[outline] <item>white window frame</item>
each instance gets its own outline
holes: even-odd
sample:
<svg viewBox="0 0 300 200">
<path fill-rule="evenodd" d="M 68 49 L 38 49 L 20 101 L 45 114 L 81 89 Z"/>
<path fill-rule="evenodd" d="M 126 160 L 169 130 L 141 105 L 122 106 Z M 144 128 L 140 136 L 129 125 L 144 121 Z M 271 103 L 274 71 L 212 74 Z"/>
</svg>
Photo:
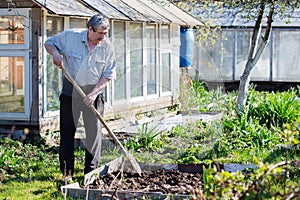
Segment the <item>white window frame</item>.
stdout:
<svg viewBox="0 0 300 200">
<path fill-rule="evenodd" d="M 0 57 L 23 57 L 24 59 L 24 112 L 0 112 L 0 119 L 28 119 L 30 116 L 30 103 L 32 99 L 30 82 L 31 78 L 31 72 L 29 65 L 30 65 L 29 52 L 30 51 L 24 51 L 20 50 L 16 51 L 8 50 L 10 51 L 0 50 Z"/>
<path fill-rule="evenodd" d="M 172 51 L 168 49 L 161 49 L 160 52 L 160 67 L 159 71 L 160 75 L 160 88 L 159 86 L 160 95 L 161 97 L 168 96 L 172 95 L 172 93 L 174 90 L 174 80 L 173 76 L 174 76 L 172 61 L 173 60 L 172 55 Z M 163 54 L 169 54 L 170 64 L 170 75 L 169 73 L 170 79 L 170 91 L 163 91 L 163 85 L 162 74 L 164 73 L 163 71 L 162 64 Z"/>
<path fill-rule="evenodd" d="M 20 15 L 21 16 L 25 16 L 24 19 L 24 44 L 0 44 L 0 49 L 6 49 L 4 50 L 11 49 L 29 49 L 30 47 L 31 38 L 30 40 L 27 38 L 30 38 L 30 9 L 13 9 L 10 11 L 7 10 L 9 9 L 0 9 L 0 16 L 16 16 Z"/>
<path fill-rule="evenodd" d="M 43 60 L 44 60 L 43 64 L 43 68 L 42 89 L 42 96 L 43 94 L 42 101 L 42 108 L 43 117 L 47 117 L 46 118 L 50 117 L 59 116 L 60 114 L 60 110 L 48 111 L 47 108 L 47 104 L 46 89 L 45 89 L 47 82 L 47 75 L 46 77 L 47 71 L 46 73 L 47 67 L 47 52 L 45 48 L 43 46 Z M 43 45 L 47 38 L 46 25 L 47 20 L 47 16 L 50 16 L 45 13 L 48 13 L 44 11 L 42 16 L 43 16 L 42 20 L 43 40 Z M 65 18 L 63 16 L 64 23 L 64 27 L 65 25 Z M 62 16 L 59 16 L 57 17 L 61 17 Z"/>
<path fill-rule="evenodd" d="M 24 16 L 24 44 L 0 44 L 0 57 L 24 57 L 24 112 L 0 112 L 0 119 L 4 119 L 7 120 L 11 119 L 16 120 L 29 120 L 30 116 L 30 110 L 32 99 L 31 81 L 32 77 L 31 68 L 31 60 L 30 55 L 31 51 L 30 47 L 31 41 L 31 37 L 30 32 L 31 28 L 30 13 L 31 9 L 25 8 L 20 9 L 16 8 L 11 10 L 5 9 L 0 9 L 0 16 L 18 16 L 16 15 Z"/>
<path fill-rule="evenodd" d="M 173 60 L 172 43 L 173 37 L 172 39 L 172 34 L 171 34 L 173 30 L 170 24 L 161 24 L 159 27 L 159 38 L 163 38 L 162 37 L 162 26 L 168 26 L 169 34 L 169 43 L 167 44 L 162 43 L 161 39 L 159 41 L 159 74 L 160 72 L 159 79 L 159 86 L 160 84 L 159 91 L 160 97 L 171 96 L 174 90 L 174 77 Z M 163 73 L 162 68 L 162 54 L 170 54 L 170 91 L 163 91 L 162 74 Z"/>
</svg>

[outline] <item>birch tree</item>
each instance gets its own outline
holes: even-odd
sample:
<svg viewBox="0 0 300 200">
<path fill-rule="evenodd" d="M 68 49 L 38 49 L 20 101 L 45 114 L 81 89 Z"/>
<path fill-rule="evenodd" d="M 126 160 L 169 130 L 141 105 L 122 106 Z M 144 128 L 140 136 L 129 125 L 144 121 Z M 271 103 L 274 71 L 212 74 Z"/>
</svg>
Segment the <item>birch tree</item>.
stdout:
<svg viewBox="0 0 300 200">
<path fill-rule="evenodd" d="M 266 47 L 269 42 L 269 40 L 273 19 L 273 17 L 275 5 L 275 1 L 271 2 L 267 18 L 267 24 L 265 33 L 261 40 L 260 44 L 259 42 L 259 38 L 261 34 L 263 19 L 266 7 L 266 1 L 262 0 L 261 0 L 258 14 L 256 22 L 253 31 L 251 43 L 247 61 L 243 72 L 240 78 L 240 81 L 238 93 L 236 104 L 236 110 L 240 112 L 244 112 L 244 106 L 246 102 L 247 98 L 249 85 L 250 81 L 250 76 L 251 72 L 257 63 L 262 54 Z"/>
</svg>

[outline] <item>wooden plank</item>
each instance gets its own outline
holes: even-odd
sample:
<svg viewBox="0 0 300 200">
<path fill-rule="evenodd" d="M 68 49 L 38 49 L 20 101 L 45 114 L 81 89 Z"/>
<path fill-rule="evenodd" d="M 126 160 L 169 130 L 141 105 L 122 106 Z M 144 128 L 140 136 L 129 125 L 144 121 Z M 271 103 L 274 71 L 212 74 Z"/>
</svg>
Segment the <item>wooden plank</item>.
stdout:
<svg viewBox="0 0 300 200">
<path fill-rule="evenodd" d="M 113 121 L 118 119 L 116 118 L 124 118 L 128 116 L 129 115 L 135 117 L 136 114 L 147 113 L 145 112 L 152 111 L 159 111 L 167 108 L 174 105 L 176 103 L 172 101 L 172 97 L 162 97 L 164 98 L 160 98 L 153 100 L 149 100 L 142 102 L 136 103 L 136 102 L 120 104 L 112 107 L 108 108 L 105 109 L 104 119 L 107 121 Z M 52 116 L 54 117 L 41 118 L 40 121 L 40 132 L 42 135 L 49 132 L 59 131 L 60 130 L 59 121 L 59 116 Z M 130 119 L 127 120 L 130 121 Z"/>
<path fill-rule="evenodd" d="M 109 108 L 105 110 L 105 118 L 108 119 L 114 119 L 119 117 L 120 116 L 127 116 L 130 112 L 130 115 L 134 115 L 138 113 L 145 113 L 150 111 L 154 111 L 166 108 L 172 106 L 176 104 L 173 100 L 173 97 L 169 96 L 165 96 L 167 97 L 162 97 L 154 99 L 144 100 L 146 101 L 132 102 L 124 101 L 124 103 L 116 105 L 113 105 L 112 108 Z"/>
<path fill-rule="evenodd" d="M 8 3 L 8 1 L 6 1 L 2 0 L 1 2 L 0 0 L 0 8 L 7 8 L 8 10 L 9 6 L 11 8 L 31 8 L 36 6 L 37 5 L 30 0 L 13 0 L 12 3 Z"/>
<path fill-rule="evenodd" d="M 32 11 L 32 29 L 31 27 L 32 33 L 32 39 L 31 43 L 32 49 L 32 77 L 31 81 L 32 89 L 31 88 L 32 94 L 32 100 L 30 116 L 30 124 L 38 125 L 39 123 L 39 118 L 41 115 L 41 110 L 40 102 L 42 102 L 42 87 L 40 83 L 42 82 L 41 78 L 42 62 L 42 42 L 41 23 L 39 23 L 43 20 L 41 20 L 42 13 L 41 8 L 33 8 Z"/>
</svg>

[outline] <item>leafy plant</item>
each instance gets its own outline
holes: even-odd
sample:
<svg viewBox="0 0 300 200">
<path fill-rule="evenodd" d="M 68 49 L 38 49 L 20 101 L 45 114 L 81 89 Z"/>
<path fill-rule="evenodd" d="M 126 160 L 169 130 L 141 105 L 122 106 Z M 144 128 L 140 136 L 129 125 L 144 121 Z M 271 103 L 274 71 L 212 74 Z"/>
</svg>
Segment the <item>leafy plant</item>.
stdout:
<svg viewBox="0 0 300 200">
<path fill-rule="evenodd" d="M 15 141 L 12 140 L 8 138 L 4 138 L 0 140 L 0 166 L 2 173 L 6 173 L 10 174 L 18 168 L 19 166 L 20 156 L 22 159 L 22 153 L 21 146 L 22 148 L 22 143 Z M 12 148 L 7 148 L 8 146 Z"/>
<path fill-rule="evenodd" d="M 260 124 L 264 124 L 269 127 L 274 126 L 282 126 L 287 123 L 290 123 L 298 119 L 300 115 L 300 102 L 295 98 L 297 97 L 295 89 L 288 90 L 290 91 L 279 92 L 273 93 L 275 92 L 260 92 L 259 94 L 252 89 L 250 93 L 249 92 L 249 97 L 247 105 L 246 104 L 247 110 L 247 114 L 250 118 L 254 118 L 258 120 Z"/>
<path fill-rule="evenodd" d="M 297 169 L 293 165 L 298 162 L 296 160 L 288 162 L 281 162 L 271 165 L 261 163 L 257 163 L 259 168 L 252 170 L 239 171 L 230 173 L 226 171 L 218 172 L 210 166 L 207 168 L 203 167 L 203 188 L 197 188 L 197 192 L 193 196 L 191 199 L 287 199 L 287 197 L 296 196 L 300 195 L 300 194 L 297 190 L 298 185 L 294 183 L 293 179 L 288 179 L 284 180 L 282 177 L 286 171 L 285 167 L 289 167 L 287 171 L 293 171 Z M 289 185 L 288 189 L 286 186 Z"/>
<path fill-rule="evenodd" d="M 192 80 L 191 83 L 191 87 L 185 91 L 188 95 L 187 96 L 184 100 L 187 108 L 195 108 L 195 105 L 199 112 L 222 112 L 222 111 L 226 112 L 233 109 L 235 105 L 235 100 L 236 92 L 229 92 L 225 93 L 222 88 L 223 87 L 217 87 L 216 89 L 210 90 L 208 88 L 205 82 L 201 81 Z"/>
<path fill-rule="evenodd" d="M 199 163 L 201 158 L 200 159 L 201 151 L 201 146 L 198 144 L 192 144 L 182 152 L 177 159 L 177 163 L 180 164 L 186 164 Z"/>
<path fill-rule="evenodd" d="M 249 115 L 244 114 L 234 118 L 225 118 L 224 121 L 224 133 L 223 131 L 224 136 L 228 141 L 231 144 L 232 148 L 264 148 L 262 147 L 270 148 L 277 144 L 281 142 L 278 131 L 274 129 L 268 129 L 265 125 L 261 125 L 257 119 L 253 118 L 249 118 Z"/>
<path fill-rule="evenodd" d="M 161 131 L 157 132 L 155 131 L 156 127 L 148 128 L 149 123 L 144 123 L 140 129 L 138 129 L 138 134 L 132 138 L 127 141 L 125 141 L 125 147 L 132 150 L 136 151 L 155 150 L 162 147 L 163 146 L 163 142 L 156 138 L 161 134 Z"/>
</svg>

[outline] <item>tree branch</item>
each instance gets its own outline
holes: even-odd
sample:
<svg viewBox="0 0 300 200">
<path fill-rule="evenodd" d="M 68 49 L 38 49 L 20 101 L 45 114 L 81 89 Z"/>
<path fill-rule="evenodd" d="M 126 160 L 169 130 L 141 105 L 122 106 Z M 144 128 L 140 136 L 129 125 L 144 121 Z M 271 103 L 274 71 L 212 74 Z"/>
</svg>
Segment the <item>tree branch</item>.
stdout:
<svg viewBox="0 0 300 200">
<path fill-rule="evenodd" d="M 250 50 L 248 58 L 248 61 L 252 60 L 254 56 L 254 52 L 255 53 L 259 37 L 258 39 L 258 37 L 260 34 L 262 26 L 262 22 L 263 16 L 265 9 L 265 1 L 263 0 L 261 0 L 259 12 L 259 14 L 255 24 L 254 31 L 252 37 Z"/>
<path fill-rule="evenodd" d="M 275 6 L 275 2 L 273 1 L 270 7 L 268 18 L 267 25 L 264 37 L 263 38 L 264 41 L 268 41 L 269 39 L 270 34 L 272 27 L 273 17 Z"/>
<path fill-rule="evenodd" d="M 275 5 L 274 7 L 274 2 L 273 1 L 270 7 L 268 18 L 266 30 L 259 47 L 253 59 L 253 63 L 252 68 L 255 66 L 262 54 L 269 41 L 269 39 L 272 27 L 273 17 Z"/>
</svg>

